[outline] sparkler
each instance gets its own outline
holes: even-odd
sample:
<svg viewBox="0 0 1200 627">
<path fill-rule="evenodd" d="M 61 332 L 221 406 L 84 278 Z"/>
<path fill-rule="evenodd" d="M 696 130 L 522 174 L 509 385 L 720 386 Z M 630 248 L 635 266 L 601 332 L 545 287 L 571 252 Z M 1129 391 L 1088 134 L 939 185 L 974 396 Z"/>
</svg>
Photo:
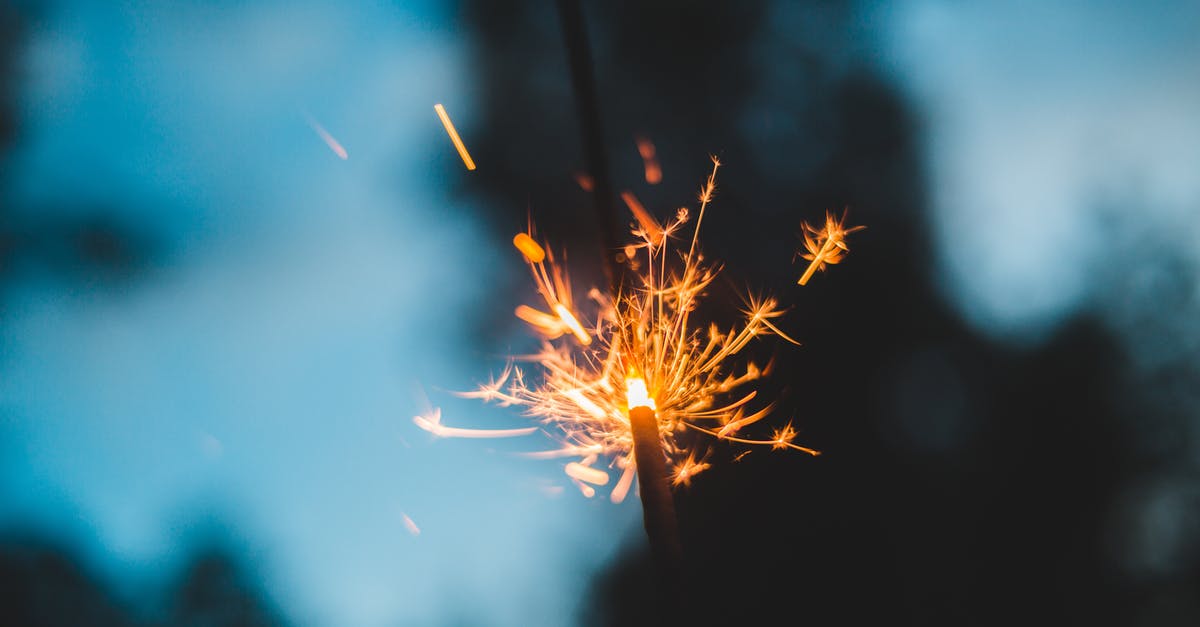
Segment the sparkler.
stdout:
<svg viewBox="0 0 1200 627">
<path fill-rule="evenodd" d="M 623 500 L 636 471 L 644 498 L 649 485 L 640 478 L 648 476 L 670 477 L 674 485 L 685 485 L 710 466 L 684 433 L 691 431 L 729 442 L 820 454 L 793 441 L 797 433 L 790 424 L 763 438 L 747 435 L 748 428 L 769 415 L 775 403 L 757 403 L 757 391 L 744 389 L 770 372 L 751 362 L 735 367 L 735 357 L 755 339 L 773 335 L 795 344 L 774 322 L 785 313 L 773 299 L 748 298 L 743 321 L 728 328 L 693 325 L 693 314 L 721 267 L 705 261 L 698 245 L 699 229 L 714 195 L 719 162 L 714 157 L 712 170 L 699 195 L 699 209 L 690 238 L 679 239 L 691 221 L 690 211 L 681 208 L 667 224 L 659 224 L 648 211 L 638 212 L 630 258 L 635 286 L 613 298 L 593 288 L 588 295 L 594 314 L 588 319 L 579 313 L 573 301 L 569 276 L 547 247 L 537 243 L 532 227 L 512 240 L 526 261 L 546 309 L 522 304 L 514 313 L 544 338 L 540 350 L 533 355 L 516 358 L 494 380 L 460 396 L 521 408 L 559 441 L 559 448 L 528 454 L 540 458 L 577 457 L 565 466 L 567 476 L 587 497 L 611 483 L 610 473 L 620 474 L 609 496 L 613 502 Z M 478 430 L 444 427 L 437 412 L 413 419 L 418 426 L 437 435 L 452 437 L 501 437 L 527 434 L 529 430 Z M 634 445 L 641 435 L 661 444 L 660 453 Z M 541 378 L 529 378 L 522 363 L 535 363 Z M 653 502 L 670 504 L 670 494 Z"/>
</svg>

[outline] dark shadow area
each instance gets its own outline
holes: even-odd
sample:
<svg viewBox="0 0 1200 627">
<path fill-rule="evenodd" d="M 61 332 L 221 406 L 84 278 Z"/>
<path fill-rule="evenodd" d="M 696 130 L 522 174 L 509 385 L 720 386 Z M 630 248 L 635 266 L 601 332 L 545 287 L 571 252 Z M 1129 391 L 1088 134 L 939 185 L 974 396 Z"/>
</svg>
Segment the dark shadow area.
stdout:
<svg viewBox="0 0 1200 627">
<path fill-rule="evenodd" d="M 16 626 L 44 626 L 48 627 L 90 625 L 110 627 L 135 625 L 132 617 L 95 575 L 84 568 L 76 555 L 41 539 L 9 539 L 0 546 L 0 623 Z"/>
<path fill-rule="evenodd" d="M 71 627 L 84 626 L 111 627 L 148 627 L 158 625 L 185 627 L 263 627 L 287 625 L 280 614 L 233 557 L 231 550 L 214 546 L 196 551 L 177 578 L 162 595 L 148 593 L 133 601 L 119 598 L 108 583 L 85 566 L 86 561 L 70 549 L 39 537 L 9 535 L 0 544 L 0 624 L 16 627 Z"/>
<path fill-rule="evenodd" d="M 804 346 L 770 351 L 779 370 L 762 392 L 782 398 L 776 420 L 794 419 L 803 441 L 825 452 L 818 458 L 759 449 L 734 463 L 738 450 L 717 445 L 710 470 L 676 497 L 688 558 L 689 606 L 664 609 L 685 624 L 908 624 L 919 625 L 1100 624 L 1194 625 L 1200 565 L 1192 528 L 1167 569 L 1139 575 L 1120 556 L 1130 542 L 1117 521 L 1141 515 L 1122 500 L 1131 483 L 1181 467 L 1182 450 L 1136 453 L 1125 442 L 1151 413 L 1185 431 L 1190 408 L 1165 419 L 1155 397 L 1169 382 L 1144 381 L 1107 327 L 1083 315 L 1035 350 L 1002 345 L 973 333 L 937 296 L 931 269 L 919 116 L 872 63 L 853 55 L 863 31 L 848 3 L 585 2 L 615 188 L 632 190 L 660 217 L 693 201 L 712 152 L 723 160 L 717 199 L 701 233 L 706 252 L 726 262 L 725 281 L 706 313 L 728 320 L 746 286 L 769 291 L 795 307 L 785 322 Z M 527 211 L 552 241 L 582 252 L 572 269 L 587 272 L 599 246 L 588 198 L 571 180 L 582 161 L 561 33 L 553 12 L 519 3 L 465 2 L 459 17 L 470 30 L 481 118 L 473 137 L 481 166 L 465 193 L 482 195 L 499 213 L 488 218 L 500 239 L 523 227 Z M 582 601 L 584 623 L 598 625 L 658 624 L 649 555 L 632 552 L 596 582 L 594 598 Z M 802 222 L 844 207 L 869 230 L 853 235 L 849 259 L 801 288 L 794 284 L 803 267 L 790 264 Z M 665 175 L 661 186 L 645 184 L 633 136 L 653 138 Z M 1195 514 L 1194 491 L 1182 507 Z"/>
<path fill-rule="evenodd" d="M 273 605 L 256 586 L 252 584 L 231 554 L 217 547 L 198 552 L 180 578 L 171 606 L 169 624 L 185 627 L 200 627 L 221 625 L 253 627 L 264 627 L 285 624 Z"/>
</svg>

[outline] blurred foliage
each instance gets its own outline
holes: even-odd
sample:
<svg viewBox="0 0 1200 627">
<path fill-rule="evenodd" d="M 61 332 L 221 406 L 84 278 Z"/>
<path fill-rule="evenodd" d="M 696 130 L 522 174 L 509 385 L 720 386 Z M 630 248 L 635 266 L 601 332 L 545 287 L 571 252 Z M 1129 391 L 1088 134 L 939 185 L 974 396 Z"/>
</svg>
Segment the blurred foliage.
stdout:
<svg viewBox="0 0 1200 627">
<path fill-rule="evenodd" d="M 226 548 L 213 547 L 199 550 L 184 568 L 178 581 L 162 594 L 148 593 L 133 601 L 121 598 L 104 582 L 84 566 L 85 560 L 67 548 L 34 536 L 8 536 L 0 545 L 0 624 L 15 626 L 64 627 L 94 626 L 99 627 L 148 627 L 158 625 L 185 627 L 265 627 L 286 625 L 281 616 L 250 581 Z"/>
</svg>

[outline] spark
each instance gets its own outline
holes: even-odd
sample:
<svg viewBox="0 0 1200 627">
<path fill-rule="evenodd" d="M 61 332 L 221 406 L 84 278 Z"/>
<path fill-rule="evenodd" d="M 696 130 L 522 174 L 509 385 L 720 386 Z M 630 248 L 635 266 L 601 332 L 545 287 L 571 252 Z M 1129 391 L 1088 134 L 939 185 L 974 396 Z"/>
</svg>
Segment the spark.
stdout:
<svg viewBox="0 0 1200 627">
<path fill-rule="evenodd" d="M 434 104 L 435 110 L 452 142 L 456 148 L 466 167 L 470 171 L 476 170 L 476 166 L 442 104 Z"/>
<path fill-rule="evenodd" d="M 818 229 L 805 222 L 802 225 L 804 233 L 804 244 L 807 251 L 802 258 L 811 262 L 797 283 L 804 286 L 816 271 L 824 271 L 828 265 L 837 265 L 850 250 L 844 240 L 848 234 L 867 228 L 863 226 L 857 226 L 848 229 L 844 227 L 847 212 L 844 211 L 840 219 L 836 218 L 832 212 L 827 211 L 824 227 Z"/>
<path fill-rule="evenodd" d="M 689 486 L 692 478 L 710 467 L 710 465 L 702 460 L 697 461 L 693 454 L 689 454 L 687 458 L 676 464 L 672 474 L 672 485 L 677 486 Z"/>
<path fill-rule="evenodd" d="M 617 504 L 621 503 L 627 495 L 635 474 L 635 466 L 630 458 L 623 458 L 618 461 L 618 466 L 623 468 L 622 474 L 617 484 L 610 494 L 610 499 L 612 503 Z"/>
<path fill-rule="evenodd" d="M 555 498 L 559 496 L 563 493 L 564 489 L 562 486 L 558 485 L 542 484 L 539 488 L 543 495 L 551 498 Z"/>
<path fill-rule="evenodd" d="M 560 319 L 582 344 L 587 345 L 591 343 L 591 338 L 575 316 L 564 304 L 556 303 L 554 308 Z"/>
<path fill-rule="evenodd" d="M 772 298 L 748 297 L 742 320 L 731 325 L 697 324 L 692 318 L 721 267 L 705 261 L 698 243 L 699 227 L 714 196 L 719 162 L 713 157 L 713 169 L 700 191 L 698 211 L 680 210 L 656 231 L 647 227 L 653 215 L 632 210 L 639 225 L 630 231 L 635 241 L 625 250 L 632 273 L 624 292 L 613 297 L 593 288 L 588 294 L 589 316 L 582 316 L 574 304 L 569 278 L 548 245 L 537 243 L 532 226 L 513 239 L 548 310 L 522 305 L 516 315 L 543 336 L 541 348 L 531 355 L 517 357 L 494 379 L 460 396 L 517 408 L 540 423 L 540 428 L 558 442 L 559 448 L 523 454 L 540 459 L 575 457 L 580 461 L 565 464 L 566 475 L 587 498 L 595 495 L 595 486 L 609 486 L 610 476 L 598 462 L 607 458 L 609 470 L 620 473 L 609 499 L 617 503 L 626 498 L 636 471 L 629 413 L 635 407 L 654 408 L 660 438 L 676 486 L 685 486 L 705 468 L 705 440 L 796 450 L 815 455 L 819 452 L 794 443 L 795 432 L 790 425 L 768 437 L 747 436 L 769 417 L 775 404 L 761 401 L 751 388 L 772 370 L 749 362 L 738 364 L 738 356 L 750 343 L 773 335 L 794 343 L 777 325 L 785 312 Z M 689 245 L 676 248 L 673 243 L 695 219 Z M 452 429 L 436 423 L 422 427 L 443 436 Z M 538 376 L 528 378 L 520 366 L 531 362 Z M 494 438 L 498 430 L 482 430 Z"/>
<path fill-rule="evenodd" d="M 414 521 L 405 513 L 401 511 L 402 522 L 405 528 L 411 535 L 416 536 L 420 535 L 421 531 Z"/>
<path fill-rule="evenodd" d="M 306 113 L 304 113 L 305 117 L 309 125 L 314 131 L 323 141 L 341 160 L 348 160 L 348 154 L 344 147 L 318 122 L 310 115 Z"/>
<path fill-rule="evenodd" d="M 609 480 L 608 474 L 601 470 L 590 467 L 577 462 L 568 462 L 565 467 L 565 473 L 570 477 L 577 480 L 601 486 L 607 484 Z"/>
<path fill-rule="evenodd" d="M 528 234 L 523 232 L 514 236 L 513 241 L 514 245 L 530 263 L 537 264 L 542 262 L 545 257 L 544 249 Z"/>
<path fill-rule="evenodd" d="M 579 187 L 586 192 L 591 192 L 594 188 L 594 179 L 589 175 L 582 172 L 576 172 L 573 177 Z"/>
<path fill-rule="evenodd" d="M 652 243 L 657 246 L 661 241 L 663 234 L 663 228 L 658 222 L 644 207 L 633 193 L 627 190 L 621 193 L 622 199 L 633 214 L 640 227 L 645 240 Z M 633 255 L 626 254 L 631 258 Z"/>
<path fill-rule="evenodd" d="M 440 408 L 436 408 L 429 416 L 414 416 L 413 421 L 418 427 L 440 437 L 477 438 L 502 438 L 527 435 L 537 431 L 536 427 L 508 429 L 470 429 L 447 427 L 441 424 L 441 413 Z"/>
<path fill-rule="evenodd" d="M 637 137 L 635 140 L 639 153 L 643 160 L 644 166 L 644 174 L 646 182 L 652 185 L 660 183 L 662 179 L 662 171 L 656 156 L 656 150 L 654 145 L 649 139 L 642 137 Z"/>
</svg>

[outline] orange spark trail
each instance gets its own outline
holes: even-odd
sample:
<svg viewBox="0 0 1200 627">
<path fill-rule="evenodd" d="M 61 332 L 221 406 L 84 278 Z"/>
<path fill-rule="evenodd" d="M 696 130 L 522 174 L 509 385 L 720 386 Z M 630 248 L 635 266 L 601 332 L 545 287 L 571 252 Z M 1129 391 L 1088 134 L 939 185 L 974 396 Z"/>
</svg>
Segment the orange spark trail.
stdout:
<svg viewBox="0 0 1200 627">
<path fill-rule="evenodd" d="M 439 117 L 446 131 L 460 155 L 466 167 L 470 171 L 476 170 L 476 166 L 444 108 L 442 104 L 434 104 L 435 111 Z"/>
<path fill-rule="evenodd" d="M 655 185 L 661 182 L 662 178 L 662 171 L 656 156 L 656 150 L 654 145 L 650 140 L 643 137 L 635 138 L 639 153 L 643 160 L 644 164 L 645 180 L 650 184 Z"/>
<path fill-rule="evenodd" d="M 631 191 L 626 190 L 621 193 L 622 199 L 633 214 L 639 225 L 642 229 L 647 240 L 656 245 L 661 238 L 663 231 L 661 226 L 645 208 Z"/>
<path fill-rule="evenodd" d="M 343 160 L 348 160 L 348 154 L 344 147 L 319 123 L 311 116 L 307 114 L 305 116 L 310 126 L 324 142 L 337 156 Z"/>
</svg>

